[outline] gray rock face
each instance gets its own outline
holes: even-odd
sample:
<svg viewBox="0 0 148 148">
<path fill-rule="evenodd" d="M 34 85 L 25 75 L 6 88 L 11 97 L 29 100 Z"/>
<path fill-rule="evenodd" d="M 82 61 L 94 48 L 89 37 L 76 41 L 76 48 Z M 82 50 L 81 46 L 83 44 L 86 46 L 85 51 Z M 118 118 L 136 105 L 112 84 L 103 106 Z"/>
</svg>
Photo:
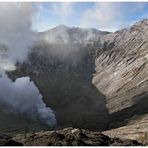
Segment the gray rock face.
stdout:
<svg viewBox="0 0 148 148">
<path fill-rule="evenodd" d="M 106 35 L 100 38 L 100 42 L 104 45 L 97 50 L 102 50 L 102 53 L 97 57 L 95 62 L 96 64 L 96 73 L 93 78 L 92 82 L 98 89 L 100 91 L 106 96 L 107 100 L 107 107 L 110 113 L 116 112 L 124 109 L 131 106 L 145 96 L 148 89 L 147 84 L 148 86 L 147 76 L 148 72 L 147 67 L 148 69 L 148 50 L 147 52 L 148 44 L 148 20 L 144 20 L 137 23 L 131 27 L 116 32 L 108 35 Z"/>
</svg>

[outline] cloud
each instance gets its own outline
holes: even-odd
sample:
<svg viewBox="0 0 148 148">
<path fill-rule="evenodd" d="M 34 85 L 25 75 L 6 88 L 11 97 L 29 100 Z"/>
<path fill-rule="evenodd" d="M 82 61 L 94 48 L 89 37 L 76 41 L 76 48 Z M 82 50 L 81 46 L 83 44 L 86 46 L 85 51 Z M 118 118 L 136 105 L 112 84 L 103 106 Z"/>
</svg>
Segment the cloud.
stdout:
<svg viewBox="0 0 148 148">
<path fill-rule="evenodd" d="M 132 13 L 143 10 L 147 3 L 143 2 L 136 2 L 138 3 L 134 3 L 133 9 L 131 9 L 131 12 L 134 12 Z"/>
<path fill-rule="evenodd" d="M 53 11 L 52 9 L 53 13 L 54 13 L 62 17 L 67 17 L 71 15 L 73 14 L 71 13 L 74 13 L 73 7 L 73 3 L 69 2 L 63 2 L 61 3 L 54 3 L 52 7 L 53 7 Z"/>
<path fill-rule="evenodd" d="M 102 2 L 100 3 L 95 3 L 94 7 L 90 9 L 87 9 L 82 15 L 82 17 L 80 25 L 83 27 L 95 27 L 101 30 L 114 31 L 128 26 L 132 24 L 130 23 L 137 21 L 137 17 L 141 14 L 136 14 L 143 10 L 146 4 L 147 3 L 130 3 L 110 2 L 106 2 L 102 3 Z M 135 16 L 136 15 L 137 15 L 136 18 L 131 18 Z"/>
<path fill-rule="evenodd" d="M 69 24 L 70 22 L 71 16 L 72 18 L 74 14 L 75 16 L 75 12 L 74 8 L 75 4 L 74 2 L 50 2 L 46 3 L 39 3 L 41 4 L 36 3 L 35 6 L 36 6 L 38 10 L 38 14 L 37 18 L 34 22 L 33 25 L 33 29 L 39 31 L 45 31 L 56 26 L 60 24 Z"/>
<path fill-rule="evenodd" d="M 56 26 L 60 24 L 66 24 L 66 25 L 83 27 L 92 28 L 96 28 L 101 30 L 112 31 L 118 30 L 128 26 L 139 20 L 143 19 L 145 16 L 147 19 L 147 9 L 148 3 L 144 2 L 92 2 L 80 2 L 82 3 L 76 2 L 52 2 L 48 3 L 43 3 L 37 7 L 39 7 L 40 17 L 39 15 L 40 21 L 36 22 L 35 28 L 37 28 L 37 30 L 45 30 Z"/>
<path fill-rule="evenodd" d="M 107 29 L 108 27 L 108 30 L 113 28 L 116 27 L 115 21 L 116 23 L 117 18 L 122 17 L 120 13 L 119 14 L 120 10 L 119 12 L 120 4 L 118 3 L 95 3 L 94 9 L 89 9 L 85 11 L 82 17 L 81 25 L 85 27 L 95 26 L 96 27 L 102 29 L 102 28 L 106 28 Z"/>
</svg>

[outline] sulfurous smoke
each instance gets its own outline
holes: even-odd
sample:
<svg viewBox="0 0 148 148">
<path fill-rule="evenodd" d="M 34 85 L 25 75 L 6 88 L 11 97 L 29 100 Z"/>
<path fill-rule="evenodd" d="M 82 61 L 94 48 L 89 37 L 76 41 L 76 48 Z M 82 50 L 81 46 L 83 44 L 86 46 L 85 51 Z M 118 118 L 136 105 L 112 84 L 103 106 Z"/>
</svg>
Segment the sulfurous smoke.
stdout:
<svg viewBox="0 0 148 148">
<path fill-rule="evenodd" d="M 11 61 L 11 62 L 15 63 L 16 61 L 23 62 L 27 57 L 29 51 L 30 53 L 28 46 L 31 46 L 33 43 L 35 39 L 35 33 L 31 30 L 32 24 L 32 20 L 35 16 L 36 12 L 37 11 L 33 8 L 31 3 L 0 3 L 0 45 L 2 45 L 6 46 L 7 51 L 8 50 Z"/>
<path fill-rule="evenodd" d="M 0 103 L 7 106 L 11 107 L 13 111 L 16 111 L 24 115 L 28 116 L 32 118 L 38 119 L 42 121 L 43 121 L 50 126 L 54 126 L 56 123 L 56 119 L 53 111 L 48 107 L 45 106 L 47 105 L 43 102 L 42 97 L 38 89 L 32 80 L 31 82 L 29 77 L 22 77 L 17 79 L 13 82 L 5 75 L 1 78 L 0 79 Z"/>
<path fill-rule="evenodd" d="M 0 71 L 5 71 L 14 70 L 16 62 L 24 62 L 27 58 L 28 54 L 30 51 L 28 47 L 29 46 L 31 46 L 35 40 L 35 33 L 31 30 L 32 24 L 32 20 L 35 16 L 36 12 L 35 8 L 34 10 L 31 3 L 8 3 L 2 2 L 4 3 L 0 3 Z"/>
<path fill-rule="evenodd" d="M 35 33 L 31 30 L 32 24 L 32 18 L 35 16 L 36 10 L 34 10 L 31 3 L 0 3 L 0 59 L 0 104 L 5 105 L 13 110 L 31 118 L 39 119 L 44 122 L 50 126 L 56 126 L 56 120 L 54 112 L 43 102 L 42 97 L 38 89 L 35 85 L 30 79 L 29 77 L 22 77 L 17 79 L 13 82 L 9 79 L 5 73 L 7 71 L 11 71 L 16 69 L 15 65 L 17 61 L 18 62 L 24 62 L 27 58 L 28 54 L 30 51 L 28 47 L 32 45 L 35 40 Z"/>
</svg>

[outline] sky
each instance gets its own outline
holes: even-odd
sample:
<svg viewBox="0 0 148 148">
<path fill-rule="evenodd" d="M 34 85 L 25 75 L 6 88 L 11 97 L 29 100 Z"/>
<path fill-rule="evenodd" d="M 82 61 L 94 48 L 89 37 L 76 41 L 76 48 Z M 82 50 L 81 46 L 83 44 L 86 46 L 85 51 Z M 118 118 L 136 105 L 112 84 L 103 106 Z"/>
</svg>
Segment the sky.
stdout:
<svg viewBox="0 0 148 148">
<path fill-rule="evenodd" d="M 111 31 L 115 31 L 129 26 L 140 20 L 148 18 L 148 2 L 95 2 L 45 2 L 41 3 L 37 2 L 39 3 L 32 3 L 33 7 L 37 9 L 37 14 L 35 18 L 34 19 L 33 24 L 32 26 L 33 30 L 42 31 L 48 30 L 52 28 L 61 24 L 68 25 L 66 26 L 71 26 L 87 28 L 95 28 L 101 30 Z"/>
</svg>

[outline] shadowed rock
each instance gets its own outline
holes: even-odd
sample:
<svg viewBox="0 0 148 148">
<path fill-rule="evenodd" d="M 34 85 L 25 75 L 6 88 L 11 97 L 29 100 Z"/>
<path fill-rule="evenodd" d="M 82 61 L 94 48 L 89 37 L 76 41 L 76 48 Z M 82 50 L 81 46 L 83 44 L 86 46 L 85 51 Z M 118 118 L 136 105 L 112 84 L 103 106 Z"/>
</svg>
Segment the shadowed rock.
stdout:
<svg viewBox="0 0 148 148">
<path fill-rule="evenodd" d="M 13 138 L 7 135 L 0 135 L 0 146 L 23 146 L 23 144 L 13 140 L 11 139 Z"/>
</svg>

